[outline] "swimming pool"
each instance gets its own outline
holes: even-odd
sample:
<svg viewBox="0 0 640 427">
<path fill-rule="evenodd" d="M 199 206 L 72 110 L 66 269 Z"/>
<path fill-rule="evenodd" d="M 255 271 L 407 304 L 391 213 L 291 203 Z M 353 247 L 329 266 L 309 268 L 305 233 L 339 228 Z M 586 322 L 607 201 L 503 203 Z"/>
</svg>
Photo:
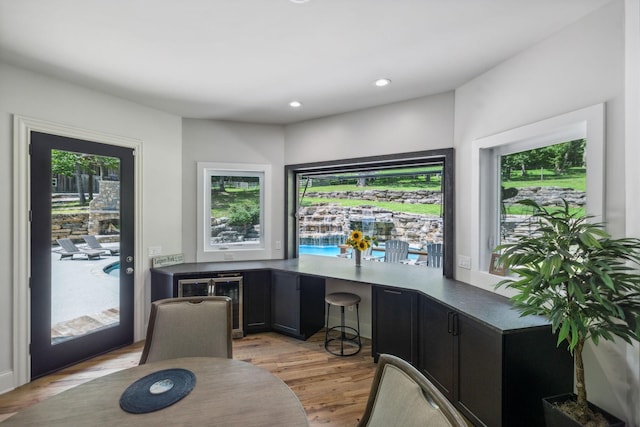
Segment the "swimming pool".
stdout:
<svg viewBox="0 0 640 427">
<path fill-rule="evenodd" d="M 340 248 L 334 245 L 330 246 L 303 245 L 299 245 L 299 254 L 317 255 L 335 257 L 340 253 Z"/>
<path fill-rule="evenodd" d="M 336 246 L 327 246 L 305 245 L 299 245 L 299 254 L 317 255 L 333 257 L 337 256 L 340 252 L 340 248 Z M 383 257 L 385 252 L 379 251 L 374 251 L 374 256 L 379 257 L 377 256 Z M 417 255 L 413 254 L 409 254 L 407 258 L 412 259 L 417 258 Z"/>
<path fill-rule="evenodd" d="M 117 277 L 121 276 L 120 275 L 120 263 L 118 262 L 114 262 L 104 267 L 103 270 L 106 274 Z"/>
</svg>

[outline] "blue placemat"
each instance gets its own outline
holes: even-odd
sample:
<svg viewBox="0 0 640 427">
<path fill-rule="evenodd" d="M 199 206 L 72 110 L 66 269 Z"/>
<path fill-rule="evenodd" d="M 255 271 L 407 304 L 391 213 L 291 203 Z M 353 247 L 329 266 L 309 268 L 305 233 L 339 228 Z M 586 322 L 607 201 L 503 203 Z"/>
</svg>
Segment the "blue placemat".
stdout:
<svg viewBox="0 0 640 427">
<path fill-rule="evenodd" d="M 196 381 L 195 375 L 191 371 L 184 369 L 167 369 L 152 373 L 136 381 L 127 388 L 120 397 L 120 407 L 127 412 L 138 414 L 152 412 L 170 406 L 189 394 L 195 385 Z"/>
</svg>

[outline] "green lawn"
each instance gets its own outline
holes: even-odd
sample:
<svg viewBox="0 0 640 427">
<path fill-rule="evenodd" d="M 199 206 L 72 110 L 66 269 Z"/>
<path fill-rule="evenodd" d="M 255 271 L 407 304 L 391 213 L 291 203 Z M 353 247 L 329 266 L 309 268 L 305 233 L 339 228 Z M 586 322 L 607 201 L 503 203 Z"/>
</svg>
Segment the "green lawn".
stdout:
<svg viewBox="0 0 640 427">
<path fill-rule="evenodd" d="M 304 200 L 303 206 L 308 206 L 312 204 L 331 203 L 346 207 L 354 207 L 366 205 L 374 206 L 396 212 L 403 212 L 407 213 L 428 215 L 435 216 L 440 216 L 441 205 L 437 204 L 409 204 L 389 202 L 375 202 L 363 200 L 344 199 L 322 198 L 310 198 L 306 197 Z"/>
<path fill-rule="evenodd" d="M 583 168 L 572 168 L 562 174 L 556 174 L 554 171 L 548 170 L 529 171 L 527 175 L 523 177 L 520 172 L 513 173 L 510 179 L 502 181 L 502 185 L 506 188 L 517 188 L 543 186 L 548 187 L 552 186 L 566 188 L 572 188 L 579 191 L 586 191 L 586 170 Z"/>
</svg>

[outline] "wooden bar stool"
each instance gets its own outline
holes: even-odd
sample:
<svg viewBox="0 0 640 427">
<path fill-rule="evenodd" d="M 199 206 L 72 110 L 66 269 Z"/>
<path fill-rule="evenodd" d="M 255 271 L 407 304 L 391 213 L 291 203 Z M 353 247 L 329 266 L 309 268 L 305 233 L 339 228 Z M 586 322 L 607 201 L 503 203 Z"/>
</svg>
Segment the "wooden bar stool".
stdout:
<svg viewBox="0 0 640 427">
<path fill-rule="evenodd" d="M 327 294 L 324 301 L 327 303 L 327 314 L 325 332 L 325 348 L 327 352 L 339 356 L 349 356 L 357 354 L 361 349 L 362 345 L 359 330 L 359 303 L 361 299 L 357 294 L 342 292 Z M 345 307 L 356 305 L 356 312 L 357 328 L 350 327 L 345 324 Z M 341 321 L 340 325 L 329 327 L 330 307 L 333 305 L 340 306 L 341 312 Z M 339 343 L 339 348 L 332 348 L 337 346 L 335 345 L 331 346 L 330 343 Z"/>
</svg>

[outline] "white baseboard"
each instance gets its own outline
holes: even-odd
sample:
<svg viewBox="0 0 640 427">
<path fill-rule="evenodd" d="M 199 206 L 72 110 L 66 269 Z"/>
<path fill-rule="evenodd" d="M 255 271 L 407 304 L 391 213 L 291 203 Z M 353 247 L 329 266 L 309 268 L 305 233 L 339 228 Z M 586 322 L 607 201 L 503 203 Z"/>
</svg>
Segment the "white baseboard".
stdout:
<svg viewBox="0 0 640 427">
<path fill-rule="evenodd" d="M 13 371 L 5 371 L 0 373 L 0 394 L 2 394 L 12 390 L 15 388 L 14 383 L 15 385 Z"/>
</svg>

